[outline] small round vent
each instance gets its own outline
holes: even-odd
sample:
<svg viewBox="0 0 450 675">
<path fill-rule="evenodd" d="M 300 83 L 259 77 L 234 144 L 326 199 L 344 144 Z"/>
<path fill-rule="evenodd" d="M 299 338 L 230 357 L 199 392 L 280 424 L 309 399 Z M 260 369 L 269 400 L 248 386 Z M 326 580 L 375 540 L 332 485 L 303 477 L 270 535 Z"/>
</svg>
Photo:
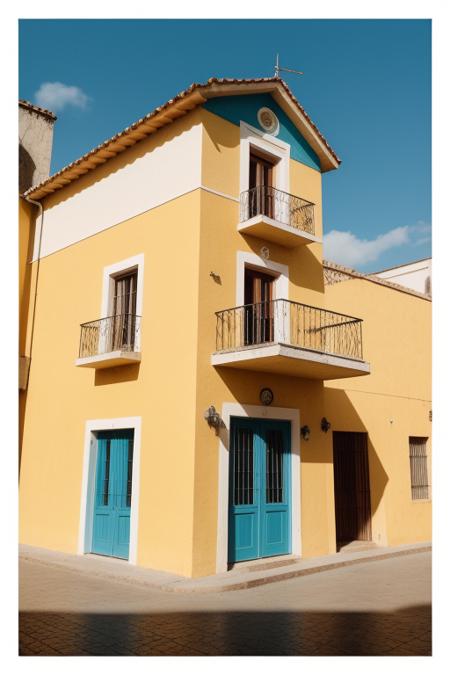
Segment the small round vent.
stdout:
<svg viewBox="0 0 450 675">
<path fill-rule="evenodd" d="M 277 135 L 279 130 L 279 123 L 278 119 L 274 113 L 268 107 L 263 107 L 258 111 L 257 115 L 258 121 L 261 127 L 268 133 L 273 135 Z"/>
</svg>

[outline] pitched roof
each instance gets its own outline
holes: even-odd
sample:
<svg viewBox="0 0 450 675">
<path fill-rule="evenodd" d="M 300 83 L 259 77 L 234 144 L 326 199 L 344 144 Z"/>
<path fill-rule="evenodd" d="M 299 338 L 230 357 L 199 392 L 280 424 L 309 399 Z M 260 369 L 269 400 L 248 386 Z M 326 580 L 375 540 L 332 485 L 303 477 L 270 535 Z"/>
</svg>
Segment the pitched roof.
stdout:
<svg viewBox="0 0 450 675">
<path fill-rule="evenodd" d="M 325 280 L 326 285 L 331 285 L 346 280 L 354 278 L 363 279 L 399 291 L 424 299 L 431 301 L 431 296 L 414 290 L 373 274 L 364 274 L 355 270 L 330 261 L 323 260 L 323 264 Z"/>
<path fill-rule="evenodd" d="M 158 107 L 123 130 L 37 185 L 29 189 L 25 194 L 35 199 L 40 199 L 72 182 L 82 175 L 92 170 L 132 145 L 155 132 L 213 97 L 251 93 L 270 93 L 287 115 L 296 125 L 319 157 L 322 171 L 328 171 L 338 167 L 341 161 L 316 126 L 282 79 L 277 77 L 246 79 L 211 78 L 204 84 L 195 83 L 164 104 Z"/>
<path fill-rule="evenodd" d="M 25 100 L 19 99 L 19 107 L 36 112 L 36 113 L 49 118 L 54 122 L 58 118 L 52 112 L 48 110 L 35 105 Z"/>
<path fill-rule="evenodd" d="M 393 270 L 394 270 L 410 266 L 410 265 L 414 265 L 423 262 L 427 262 L 432 260 L 431 256 L 429 257 L 413 260 L 409 262 L 404 263 L 388 268 L 386 268 L 370 273 L 376 275 Z"/>
</svg>

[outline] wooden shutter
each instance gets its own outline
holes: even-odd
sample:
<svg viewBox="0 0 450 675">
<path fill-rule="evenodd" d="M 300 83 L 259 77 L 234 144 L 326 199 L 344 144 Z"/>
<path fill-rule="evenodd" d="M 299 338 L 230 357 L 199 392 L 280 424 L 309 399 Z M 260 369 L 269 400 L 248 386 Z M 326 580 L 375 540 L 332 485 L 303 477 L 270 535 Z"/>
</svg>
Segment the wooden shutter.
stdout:
<svg viewBox="0 0 450 675">
<path fill-rule="evenodd" d="M 429 495 L 428 472 L 427 461 L 426 444 L 428 439 L 423 437 L 409 437 L 409 444 L 410 469 L 411 483 L 411 494 L 413 500 L 422 499 L 428 499 Z"/>
</svg>

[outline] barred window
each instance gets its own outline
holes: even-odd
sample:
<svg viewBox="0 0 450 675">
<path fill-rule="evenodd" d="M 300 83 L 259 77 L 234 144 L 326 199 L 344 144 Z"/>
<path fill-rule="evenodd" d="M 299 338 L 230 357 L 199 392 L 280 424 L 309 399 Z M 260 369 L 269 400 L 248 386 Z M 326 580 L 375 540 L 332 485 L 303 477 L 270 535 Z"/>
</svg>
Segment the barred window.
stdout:
<svg viewBox="0 0 450 675">
<path fill-rule="evenodd" d="M 428 474 L 427 459 L 426 444 L 428 439 L 423 437 L 409 437 L 409 450 L 410 464 L 411 486 L 412 500 L 425 499 L 429 499 L 429 491 Z"/>
</svg>

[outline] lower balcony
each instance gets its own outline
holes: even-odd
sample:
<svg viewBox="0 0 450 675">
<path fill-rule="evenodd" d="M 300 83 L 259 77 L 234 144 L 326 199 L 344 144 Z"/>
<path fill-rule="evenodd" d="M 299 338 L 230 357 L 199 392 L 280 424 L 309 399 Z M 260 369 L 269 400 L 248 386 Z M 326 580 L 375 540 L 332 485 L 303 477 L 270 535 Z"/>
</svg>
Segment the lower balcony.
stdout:
<svg viewBox="0 0 450 675">
<path fill-rule="evenodd" d="M 363 360 L 362 345 L 362 320 L 327 310 L 281 299 L 237 307 L 217 312 L 216 351 L 211 358 L 212 365 L 256 371 L 275 373 L 320 380 L 344 378 L 365 375 L 370 372 L 370 365 Z"/>
<path fill-rule="evenodd" d="M 108 317 L 82 324 L 81 328 L 79 356 L 75 363 L 78 367 L 82 367 L 99 369 L 139 363 L 141 359 L 140 346 L 140 327 L 141 317 L 131 314 L 122 314 Z"/>
</svg>

